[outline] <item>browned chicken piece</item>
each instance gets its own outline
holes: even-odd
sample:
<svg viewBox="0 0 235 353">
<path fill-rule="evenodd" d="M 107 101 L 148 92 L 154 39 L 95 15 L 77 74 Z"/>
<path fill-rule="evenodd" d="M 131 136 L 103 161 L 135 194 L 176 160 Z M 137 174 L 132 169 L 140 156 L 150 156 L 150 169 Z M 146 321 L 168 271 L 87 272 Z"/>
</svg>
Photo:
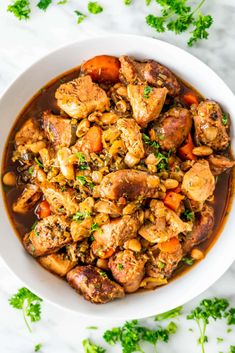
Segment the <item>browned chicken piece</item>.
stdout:
<svg viewBox="0 0 235 353">
<path fill-rule="evenodd" d="M 154 123 L 153 127 L 156 136 L 156 140 L 162 149 L 169 151 L 170 150 L 174 150 L 180 146 L 183 143 L 191 129 L 192 125 L 192 116 L 190 111 L 184 108 L 178 107 L 173 107 L 166 112 L 161 118 Z"/>
<path fill-rule="evenodd" d="M 176 77 L 169 69 L 164 66 L 153 60 L 149 60 L 145 62 L 139 62 L 127 56 L 120 57 L 121 67 L 120 71 L 122 75 L 127 83 L 132 83 L 147 82 L 152 86 L 161 88 L 166 87 L 170 96 L 177 96 L 180 92 L 180 85 Z"/>
<path fill-rule="evenodd" d="M 192 232 L 186 235 L 185 241 L 183 244 L 183 250 L 184 254 L 185 254 L 189 253 L 192 248 L 197 245 L 198 245 L 203 242 L 210 237 L 211 234 L 213 229 L 214 223 L 214 209 L 210 206 L 206 204 L 205 204 L 201 212 L 197 213 L 196 214 L 196 219 Z"/>
<path fill-rule="evenodd" d="M 46 182 L 39 185 L 46 199 L 50 205 L 52 212 L 59 214 L 65 214 L 69 216 L 74 214 L 78 211 L 79 205 L 75 197 L 75 192 L 73 189 L 67 188 L 63 192 L 60 187 L 55 183 Z"/>
<path fill-rule="evenodd" d="M 123 286 L 125 292 L 129 293 L 137 291 L 144 276 L 145 271 L 144 268 L 146 262 L 148 258 L 146 255 L 135 253 L 130 250 L 125 250 L 115 253 L 109 260 L 108 266 L 111 270 L 114 279 Z"/>
<path fill-rule="evenodd" d="M 34 119 L 31 118 L 27 120 L 16 134 L 15 137 L 15 142 L 16 146 L 30 144 L 43 140 L 44 136 L 42 131 L 39 128 L 36 123 Z"/>
<path fill-rule="evenodd" d="M 149 175 L 145 172 L 134 170 L 128 170 L 123 169 L 109 174 L 104 177 L 100 185 L 100 193 L 102 197 L 107 198 L 111 200 L 117 200 L 123 197 L 128 200 L 132 201 L 136 199 L 151 197 L 155 197 L 158 187 L 160 182 L 158 176 L 153 176 Z"/>
<path fill-rule="evenodd" d="M 119 207 L 113 202 L 109 200 L 99 200 L 95 205 L 94 209 L 96 213 L 97 212 L 107 214 L 108 214 L 112 217 L 117 217 L 121 215 L 122 213 L 122 209 Z"/>
<path fill-rule="evenodd" d="M 117 298 L 122 298 L 125 294 L 123 289 L 120 285 L 109 279 L 105 272 L 94 266 L 90 265 L 86 266 L 78 266 L 67 273 L 67 278 L 68 282 L 78 293 L 83 295 L 85 299 L 93 303 L 99 304 L 103 304 L 111 301 Z"/>
<path fill-rule="evenodd" d="M 71 124 L 71 119 L 64 118 L 53 114 L 49 111 L 47 111 L 43 113 L 43 127 L 47 137 L 53 144 L 56 148 L 63 147 L 68 147 L 72 145 L 76 142 L 76 128 L 77 128 L 76 124 Z"/>
<path fill-rule="evenodd" d="M 176 213 L 165 206 L 163 202 L 158 200 L 152 200 L 150 204 L 150 208 L 154 216 L 155 216 L 154 223 L 150 222 L 145 224 L 140 228 L 139 233 L 142 237 L 152 243 L 164 242 L 177 235 L 181 233 L 186 233 L 192 231 L 192 226 L 190 223 L 184 222 L 180 219 Z"/>
<path fill-rule="evenodd" d="M 142 134 L 140 133 L 140 129 L 137 123 L 132 119 L 122 118 L 124 119 L 119 119 L 117 122 L 117 126 L 118 128 L 121 132 L 121 137 L 124 142 L 130 156 L 134 156 L 137 160 L 138 164 L 139 160 L 143 158 L 145 153 L 142 138 Z"/>
<path fill-rule="evenodd" d="M 104 90 L 96 84 L 92 82 L 91 76 L 83 76 L 66 83 L 60 85 L 55 94 L 57 101 L 58 106 L 64 111 L 71 117 L 80 119 L 85 118 L 91 113 L 95 111 L 102 112 L 109 109 L 109 100 Z"/>
<path fill-rule="evenodd" d="M 214 176 L 217 176 L 229 169 L 233 167 L 235 165 L 235 161 L 233 161 L 229 159 L 224 156 L 220 155 L 210 155 L 208 159 L 211 171 Z"/>
<path fill-rule="evenodd" d="M 155 256 L 153 256 L 146 266 L 146 273 L 148 276 L 157 278 L 161 276 L 162 275 L 167 278 L 171 277 L 171 276 L 173 272 L 177 267 L 179 263 L 182 260 L 183 254 L 182 248 L 179 244 L 179 246 L 175 252 L 171 253 L 160 251 L 160 253 Z"/>
<path fill-rule="evenodd" d="M 195 138 L 198 144 L 206 145 L 210 147 L 214 150 L 223 150 L 227 148 L 230 141 L 226 127 L 222 122 L 223 114 L 221 109 L 218 103 L 208 100 L 206 100 L 201 102 L 197 108 L 193 108 L 193 114 L 195 129 Z"/>
<path fill-rule="evenodd" d="M 64 277 L 72 268 L 76 266 L 77 262 L 76 260 L 74 261 L 69 258 L 67 252 L 61 252 L 59 251 L 58 253 L 50 254 L 51 255 L 42 256 L 38 258 L 39 263 L 45 268 L 51 272 L 56 274 L 61 277 Z"/>
<path fill-rule="evenodd" d="M 72 221 L 71 226 L 71 235 L 74 241 L 80 241 L 90 236 L 91 227 L 93 222 L 92 218 L 90 217 L 88 218 L 87 218 L 78 222 L 79 221 Z"/>
<path fill-rule="evenodd" d="M 24 214 L 28 212 L 33 208 L 36 203 L 40 198 L 42 195 L 42 194 L 38 186 L 32 184 L 28 184 L 25 188 L 22 193 L 18 198 L 13 204 L 13 211 L 16 213 Z"/>
<path fill-rule="evenodd" d="M 54 253 L 55 252 L 67 244 L 73 242 L 70 233 L 70 225 L 64 216 L 52 215 L 39 221 L 31 232 L 25 235 L 23 239 L 23 243 L 26 249 L 32 256 L 36 257 Z"/>
<path fill-rule="evenodd" d="M 109 223 L 102 225 L 98 230 L 94 232 L 94 237 L 98 244 L 107 248 L 111 248 L 115 249 L 116 247 L 121 246 L 128 240 L 136 237 L 138 229 L 140 226 L 140 222 L 137 215 L 126 215 L 117 219 L 113 220 Z"/>
<path fill-rule="evenodd" d="M 133 117 L 141 127 L 146 127 L 149 122 L 159 117 L 165 101 L 167 93 L 167 88 L 156 88 L 152 87 L 148 94 L 145 94 L 145 89 L 149 86 L 141 85 L 136 85 L 130 84 L 127 88 L 128 95 L 133 112 Z"/>
<path fill-rule="evenodd" d="M 190 170 L 186 172 L 183 178 L 182 189 L 183 193 L 190 199 L 200 202 L 207 200 L 207 198 L 213 194 L 215 187 L 215 179 L 211 172 L 208 161 L 202 159 L 195 163 Z"/>
</svg>

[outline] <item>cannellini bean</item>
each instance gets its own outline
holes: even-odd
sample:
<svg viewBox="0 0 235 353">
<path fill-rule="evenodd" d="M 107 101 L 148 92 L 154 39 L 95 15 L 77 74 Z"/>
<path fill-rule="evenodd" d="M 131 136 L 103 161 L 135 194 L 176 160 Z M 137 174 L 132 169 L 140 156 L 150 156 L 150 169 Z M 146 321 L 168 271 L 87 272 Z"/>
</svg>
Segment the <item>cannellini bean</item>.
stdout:
<svg viewBox="0 0 235 353">
<path fill-rule="evenodd" d="M 147 184 L 149 188 L 155 188 L 159 186 L 160 182 L 160 180 L 158 176 L 154 176 L 150 175 L 147 178 Z"/>
<path fill-rule="evenodd" d="M 125 113 L 127 109 L 127 105 L 125 101 L 123 100 L 121 100 L 117 102 L 116 105 L 116 109 L 121 112 L 124 113 Z"/>
<path fill-rule="evenodd" d="M 40 183 L 44 183 L 46 180 L 46 173 L 40 168 L 38 168 L 37 173 L 37 178 Z"/>
<path fill-rule="evenodd" d="M 128 166 L 128 167 L 132 168 L 135 165 L 139 163 L 140 159 L 136 157 L 132 154 L 128 152 L 125 157 L 124 160 L 124 161 Z"/>
<path fill-rule="evenodd" d="M 86 133 L 89 129 L 90 126 L 90 122 L 86 119 L 84 119 L 78 124 L 76 132 L 76 136 L 79 138 L 86 134 Z"/>
<path fill-rule="evenodd" d="M 125 97 L 127 97 L 127 90 L 126 86 L 120 86 L 116 91 L 118 95 Z"/>
<path fill-rule="evenodd" d="M 123 215 L 128 215 L 132 214 L 136 211 L 137 207 L 135 203 L 129 203 L 128 205 L 124 207 L 123 211 Z"/>
<path fill-rule="evenodd" d="M 41 150 L 46 147 L 46 143 L 43 141 L 37 141 L 39 142 L 32 143 L 29 147 L 29 148 L 33 153 L 37 153 Z"/>
<path fill-rule="evenodd" d="M 212 154 L 213 152 L 213 151 L 210 147 L 206 146 L 198 146 L 200 147 L 195 147 L 192 151 L 194 155 L 199 156 L 208 156 Z"/>
<path fill-rule="evenodd" d="M 95 210 L 96 212 L 100 212 L 105 214 L 109 214 L 114 216 L 118 216 L 119 215 L 122 213 L 120 208 L 113 202 L 109 200 L 99 200 L 95 205 Z"/>
<path fill-rule="evenodd" d="M 137 239 L 132 239 L 128 240 L 127 242 L 125 242 L 124 246 L 127 250 L 128 249 L 132 250 L 136 252 L 140 252 L 141 250 L 141 244 L 139 240 Z"/>
<path fill-rule="evenodd" d="M 192 249 L 191 253 L 191 257 L 196 260 L 200 260 L 204 258 L 204 254 L 200 249 L 196 248 Z"/>
<path fill-rule="evenodd" d="M 115 114 L 111 112 L 107 113 L 103 113 L 101 119 L 101 120 L 104 125 L 108 125 L 116 123 L 117 119 L 118 121 L 118 116 Z"/>
<path fill-rule="evenodd" d="M 213 141 L 216 137 L 218 133 L 218 128 L 216 127 L 208 127 L 204 129 L 204 133 L 206 138 L 210 141 Z"/>
<path fill-rule="evenodd" d="M 71 152 L 69 148 L 64 147 L 57 152 L 57 157 L 59 164 L 61 172 L 65 178 L 69 179 L 70 180 L 74 180 L 75 177 L 73 165 L 69 163 L 69 158 L 71 154 Z"/>
<path fill-rule="evenodd" d="M 149 172 L 152 174 L 156 173 L 157 169 L 157 167 L 156 166 L 152 164 L 148 164 L 147 167 Z"/>
<path fill-rule="evenodd" d="M 99 213 L 95 216 L 94 221 L 94 223 L 96 223 L 100 226 L 104 224 L 109 223 L 110 221 L 109 215 L 104 213 Z"/>
<path fill-rule="evenodd" d="M 16 184 L 16 177 L 14 173 L 15 172 L 7 172 L 3 177 L 3 183 L 8 186 L 15 186 Z"/>
<path fill-rule="evenodd" d="M 164 184 L 166 189 L 172 189 L 176 188 L 179 184 L 177 180 L 173 179 L 167 179 L 163 182 Z"/>
<path fill-rule="evenodd" d="M 97 261 L 96 265 L 98 265 L 96 266 L 105 270 L 108 270 L 109 269 L 108 265 L 108 261 L 107 259 L 103 259 L 99 258 Z"/>
</svg>

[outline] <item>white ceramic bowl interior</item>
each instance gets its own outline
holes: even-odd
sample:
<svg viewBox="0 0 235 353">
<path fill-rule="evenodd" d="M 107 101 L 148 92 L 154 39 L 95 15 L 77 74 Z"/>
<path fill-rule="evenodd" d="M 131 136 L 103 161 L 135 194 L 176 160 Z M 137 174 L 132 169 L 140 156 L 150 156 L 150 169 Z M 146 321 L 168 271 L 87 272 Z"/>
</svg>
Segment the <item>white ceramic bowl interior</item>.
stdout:
<svg viewBox="0 0 235 353">
<path fill-rule="evenodd" d="M 150 291 L 129 295 L 122 299 L 103 305 L 95 305 L 86 301 L 79 295 L 64 281 L 46 271 L 30 256 L 26 252 L 16 236 L 7 215 L 3 201 L 1 196 L 0 201 L 0 254 L 8 266 L 25 284 L 29 288 L 43 298 L 63 307 L 84 315 L 111 318 L 123 318 L 128 319 L 145 317 L 169 310 L 188 301 L 202 292 L 215 282 L 228 268 L 235 258 L 234 246 L 235 242 L 235 210 L 233 205 L 229 217 L 222 233 L 217 241 L 204 260 L 185 274 L 169 284 L 154 291 Z M 206 97 L 211 98 L 221 103 L 222 107 L 235 119 L 235 99 L 233 94 L 223 81 L 207 66 L 199 60 L 181 49 L 164 42 L 154 39 L 130 35 L 113 35 L 76 42 L 51 53 L 34 64 L 19 77 L 14 82 L 7 90 L 0 101 L 0 114 L 2 127 L 0 131 L 0 151 L 2 156 L 5 143 L 9 132 L 15 119 L 21 110 L 34 94 L 49 81 L 62 73 L 79 65 L 85 60 L 97 55 L 106 54 L 118 56 L 125 54 L 141 59 L 151 58 L 157 60 L 171 69 L 182 78 L 187 81 Z M 234 132 L 235 124 L 233 120 L 232 129 L 232 146 L 234 142 Z"/>
</svg>

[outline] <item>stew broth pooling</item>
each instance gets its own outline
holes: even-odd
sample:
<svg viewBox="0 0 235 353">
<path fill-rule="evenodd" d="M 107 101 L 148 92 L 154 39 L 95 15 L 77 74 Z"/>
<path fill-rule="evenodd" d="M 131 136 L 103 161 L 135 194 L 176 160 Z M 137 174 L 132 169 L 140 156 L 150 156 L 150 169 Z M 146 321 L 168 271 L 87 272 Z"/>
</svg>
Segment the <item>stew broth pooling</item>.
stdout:
<svg viewBox="0 0 235 353">
<path fill-rule="evenodd" d="M 88 300 L 95 303 L 104 303 L 136 291 L 140 288 L 153 289 L 168 282 L 182 268 L 184 263 L 200 260 L 220 226 L 226 210 L 230 192 L 232 161 L 229 150 L 229 119 L 217 102 L 203 98 L 199 93 L 185 84 L 167 68 L 152 60 L 141 62 L 127 56 L 118 58 L 102 55 L 89 60 L 79 68 L 52 82 L 33 99 L 18 119 L 8 142 L 4 170 L 3 183 L 7 186 L 6 195 L 7 207 L 21 237 L 26 251 L 38 260 L 43 267 L 56 274 L 67 279 L 68 283 Z"/>
</svg>

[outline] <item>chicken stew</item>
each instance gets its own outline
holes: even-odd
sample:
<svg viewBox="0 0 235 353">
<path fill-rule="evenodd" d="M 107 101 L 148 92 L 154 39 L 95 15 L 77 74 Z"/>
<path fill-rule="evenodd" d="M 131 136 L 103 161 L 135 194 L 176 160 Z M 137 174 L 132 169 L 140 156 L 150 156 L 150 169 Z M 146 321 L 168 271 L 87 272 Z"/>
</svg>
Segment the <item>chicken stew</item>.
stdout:
<svg viewBox="0 0 235 353">
<path fill-rule="evenodd" d="M 128 56 L 116 57 L 102 55 L 90 59 L 74 70 L 54 80 L 38 93 L 25 108 L 18 118 L 7 143 L 3 170 L 3 181 L 7 208 L 26 251 L 46 269 L 63 278 L 86 299 L 94 303 L 105 303 L 141 289 L 153 289 L 165 284 L 179 272 L 184 270 L 189 262 L 201 260 L 218 232 L 226 213 L 231 192 L 232 175 L 231 168 L 235 165 L 230 152 L 229 117 L 215 101 L 203 98 L 198 92 L 175 75 L 168 68 L 153 60 L 139 61 Z"/>
</svg>

